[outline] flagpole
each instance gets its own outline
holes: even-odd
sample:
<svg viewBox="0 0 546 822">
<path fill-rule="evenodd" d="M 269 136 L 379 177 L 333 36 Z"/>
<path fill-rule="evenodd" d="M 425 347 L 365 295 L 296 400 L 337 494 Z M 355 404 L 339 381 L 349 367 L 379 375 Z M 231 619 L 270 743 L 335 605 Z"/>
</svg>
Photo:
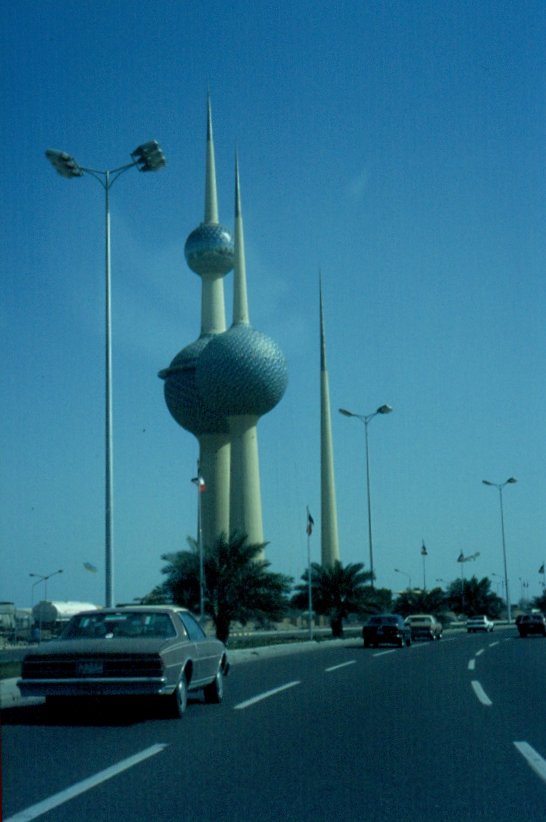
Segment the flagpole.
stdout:
<svg viewBox="0 0 546 822">
<path fill-rule="evenodd" d="M 308 615 L 309 639 L 312 642 L 314 637 L 313 632 L 314 622 L 313 615 L 311 569 L 311 550 L 310 548 L 312 527 L 314 523 L 307 506 L 307 525 L 306 529 L 307 537 L 307 555 L 308 577 Z"/>
</svg>

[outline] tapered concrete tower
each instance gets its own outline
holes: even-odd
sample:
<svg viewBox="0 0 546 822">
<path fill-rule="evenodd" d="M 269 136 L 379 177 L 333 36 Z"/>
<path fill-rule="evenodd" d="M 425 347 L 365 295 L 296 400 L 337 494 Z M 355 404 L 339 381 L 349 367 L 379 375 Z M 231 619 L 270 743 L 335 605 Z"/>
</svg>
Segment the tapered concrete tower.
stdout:
<svg viewBox="0 0 546 822">
<path fill-rule="evenodd" d="M 207 110 L 207 141 L 204 221 L 189 236 L 185 245 L 185 255 L 188 266 L 202 279 L 201 329 L 199 338 L 179 352 L 168 367 L 158 375 L 165 380 L 164 393 L 167 407 L 177 423 L 197 437 L 199 442 L 199 472 L 206 482 L 206 491 L 201 498 L 201 517 L 203 541 L 205 546 L 212 544 L 222 532 L 229 534 L 229 502 L 230 446 L 228 418 L 200 394 L 196 384 L 196 372 L 198 363 L 212 340 L 226 330 L 223 277 L 233 268 L 234 245 L 229 231 L 218 222 L 218 210 L 211 108 L 209 98 Z"/>
<path fill-rule="evenodd" d="M 321 565 L 332 567 L 336 560 L 340 560 L 339 551 L 336 495 L 334 469 L 333 444 L 331 425 L 331 415 L 328 372 L 327 367 L 322 289 L 322 285 L 319 280 L 320 322 L 320 390 L 321 412 L 320 424 L 321 436 Z"/>
<path fill-rule="evenodd" d="M 250 326 L 248 305 L 243 223 L 238 166 L 236 161 L 235 180 L 234 282 L 233 324 L 228 331 L 215 337 L 203 352 L 197 366 L 196 381 L 200 393 L 207 398 L 207 403 L 228 419 L 231 448 L 230 499 L 230 534 L 236 531 L 247 534 L 249 542 L 261 544 L 264 540 L 261 499 L 257 425 L 259 417 L 270 411 L 282 399 L 287 383 L 287 368 L 284 356 L 276 342 Z"/>
</svg>

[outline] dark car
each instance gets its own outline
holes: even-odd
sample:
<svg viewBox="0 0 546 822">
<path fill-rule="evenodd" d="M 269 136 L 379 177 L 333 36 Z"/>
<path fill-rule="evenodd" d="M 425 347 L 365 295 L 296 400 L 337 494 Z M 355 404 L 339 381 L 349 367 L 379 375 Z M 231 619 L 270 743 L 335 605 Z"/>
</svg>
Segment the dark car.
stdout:
<svg viewBox="0 0 546 822">
<path fill-rule="evenodd" d="M 44 696 L 47 701 L 58 703 L 64 697 L 104 697 L 157 696 L 164 700 L 173 716 L 182 716 L 186 708 L 188 690 L 202 689 L 206 702 L 219 703 L 223 697 L 223 678 L 229 668 L 225 646 L 218 640 L 209 638 L 189 611 L 172 606 L 136 606 L 82 612 L 71 619 L 59 639 L 33 649 L 23 659 L 21 677 L 16 684 L 24 697 Z"/>
<path fill-rule="evenodd" d="M 517 624 L 518 631 L 521 638 L 525 638 L 530 635 L 540 635 L 546 638 L 546 617 L 541 613 L 534 613 L 530 614 L 524 614 L 518 619 Z"/>
<path fill-rule="evenodd" d="M 362 630 L 364 647 L 373 647 L 382 644 L 392 644 L 400 646 L 398 647 L 410 646 L 412 642 L 411 629 L 398 614 L 383 614 L 372 616 Z"/>
</svg>

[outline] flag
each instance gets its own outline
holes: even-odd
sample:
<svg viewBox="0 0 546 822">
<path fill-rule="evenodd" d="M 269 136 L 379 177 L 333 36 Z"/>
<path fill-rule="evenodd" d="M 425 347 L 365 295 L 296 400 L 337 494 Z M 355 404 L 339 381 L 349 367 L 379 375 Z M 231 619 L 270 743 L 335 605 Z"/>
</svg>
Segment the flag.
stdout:
<svg viewBox="0 0 546 822">
<path fill-rule="evenodd" d="M 422 556 L 426 556 L 428 555 L 428 551 L 423 541 L 423 543 L 421 549 L 421 554 Z"/>
<path fill-rule="evenodd" d="M 310 513 L 308 507 L 307 509 L 307 523 L 306 532 L 309 537 L 312 533 L 313 528 L 314 524 L 314 521 Z"/>
<path fill-rule="evenodd" d="M 543 562 L 538 572 L 540 574 L 545 574 L 545 565 Z"/>
<path fill-rule="evenodd" d="M 89 562 L 84 562 L 83 565 L 86 570 L 93 573 L 97 573 L 98 569 L 92 564 Z"/>
<path fill-rule="evenodd" d="M 457 560 L 457 562 L 463 562 L 465 561 L 463 552 L 461 552 Z"/>
<path fill-rule="evenodd" d="M 205 491 L 206 490 L 206 486 L 205 481 L 203 477 L 199 476 L 200 477 L 195 477 L 191 480 L 194 484 L 198 486 L 198 489 L 200 493 Z"/>
</svg>

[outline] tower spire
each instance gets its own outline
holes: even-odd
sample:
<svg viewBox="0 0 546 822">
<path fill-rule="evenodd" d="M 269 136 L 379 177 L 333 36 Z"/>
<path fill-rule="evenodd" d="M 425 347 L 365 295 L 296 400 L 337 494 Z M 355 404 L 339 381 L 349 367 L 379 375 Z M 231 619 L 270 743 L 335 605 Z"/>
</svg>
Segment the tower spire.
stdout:
<svg viewBox="0 0 546 822">
<path fill-rule="evenodd" d="M 247 291 L 246 269 L 243 222 L 241 203 L 238 155 L 236 155 L 235 162 L 235 215 L 234 238 L 234 270 L 233 303 L 233 324 L 249 324 L 249 315 Z"/>
<path fill-rule="evenodd" d="M 215 157 L 212 122 L 211 101 L 209 93 L 207 101 L 207 140 L 206 163 L 205 205 L 204 223 L 218 223 L 218 205 L 216 180 Z"/>
<path fill-rule="evenodd" d="M 332 567 L 339 558 L 338 530 L 332 432 L 331 427 L 331 415 L 328 373 L 326 363 L 326 353 L 324 319 L 322 288 L 322 277 L 319 273 L 320 334 L 320 392 L 321 414 L 320 420 L 321 436 L 321 559 L 322 565 Z"/>
</svg>

